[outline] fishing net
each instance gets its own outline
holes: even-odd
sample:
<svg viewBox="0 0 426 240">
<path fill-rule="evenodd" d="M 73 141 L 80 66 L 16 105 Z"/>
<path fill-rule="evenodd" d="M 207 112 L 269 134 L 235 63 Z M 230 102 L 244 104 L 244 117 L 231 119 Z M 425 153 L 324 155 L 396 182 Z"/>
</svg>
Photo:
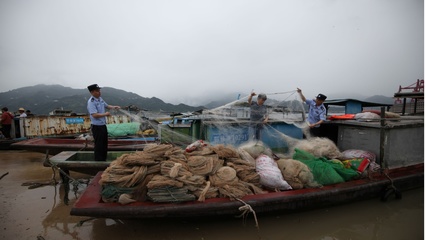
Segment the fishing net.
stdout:
<svg viewBox="0 0 426 240">
<path fill-rule="evenodd" d="M 150 200 L 156 202 L 165 202 L 204 201 L 209 198 L 224 197 L 235 199 L 248 195 L 265 193 L 265 189 L 272 190 L 298 188 L 319 187 L 323 185 L 340 182 L 356 177 L 350 169 L 343 169 L 326 162 L 328 158 L 334 158 L 341 154 L 333 142 L 316 138 L 302 139 L 306 126 L 305 106 L 294 91 L 274 93 L 266 93 L 268 98 L 265 103 L 268 121 L 262 124 L 250 122 L 250 106 L 248 102 L 248 96 L 242 97 L 218 107 L 196 113 L 167 114 L 163 112 L 156 113 L 143 111 L 133 114 L 128 111 L 120 110 L 125 114 L 131 116 L 134 122 L 140 123 L 138 133 L 148 140 L 148 135 L 157 134 L 159 141 L 154 144 L 147 144 L 142 151 L 125 154 L 113 161 L 101 176 L 100 185 L 118 188 L 120 191 L 105 192 L 104 200 L 115 201 L 124 195 L 126 202 Z M 256 162 L 259 157 L 268 158 L 273 166 L 274 175 L 264 171 Z M 296 159 L 291 165 L 277 165 L 278 155 Z M 253 126 L 261 126 L 260 137 L 256 138 L 252 131 Z M 257 102 L 256 96 L 251 100 Z M 307 151 L 302 153 L 301 149 Z"/>
<path fill-rule="evenodd" d="M 196 199 L 195 195 L 191 194 L 189 194 L 187 188 L 177 187 L 163 186 L 165 187 L 161 187 L 150 189 L 147 194 L 150 200 L 154 202 L 175 202 L 192 201 Z"/>
<path fill-rule="evenodd" d="M 121 123 L 107 124 L 108 136 L 111 137 L 122 137 L 126 136 L 131 135 L 133 136 L 139 134 L 141 130 L 140 129 L 141 123 L 139 122 L 132 122 L 128 123 Z"/>
<path fill-rule="evenodd" d="M 251 161 L 256 158 L 261 154 L 265 154 L 272 157 L 272 152 L 277 153 L 288 153 L 291 144 L 280 134 L 284 133 L 290 137 L 297 139 L 301 139 L 303 135 L 302 129 L 307 127 L 306 121 L 305 106 L 297 93 L 294 89 L 293 91 L 265 93 L 267 97 L 265 103 L 268 120 L 262 127 L 260 139 L 254 139 L 253 133 L 250 130 L 254 123 L 250 121 L 250 116 L 251 110 L 248 102 L 249 94 L 239 93 L 234 101 L 226 102 L 220 106 L 191 113 L 169 113 L 161 111 L 157 112 L 141 110 L 135 106 L 129 106 L 127 111 L 124 109 L 119 109 L 120 114 L 127 114 L 134 123 L 139 123 L 139 130 L 137 134 L 148 141 L 154 132 L 161 143 L 168 143 L 174 146 L 185 147 L 197 140 L 202 139 L 211 146 L 218 147 L 218 145 L 230 145 L 236 147 L 246 145 L 245 151 L 249 150 L 252 157 Z M 112 125 L 109 131 L 119 131 L 118 126 Z M 252 102 L 257 102 L 257 95 L 252 97 Z M 154 131 L 148 135 L 143 133 L 147 130 Z M 225 153 L 233 155 L 228 157 L 235 157 L 235 153 Z M 264 152 L 265 149 L 269 149 L 271 152 Z M 212 149 L 204 149 L 205 152 Z M 200 155 L 198 152 L 193 154 Z M 204 153 L 207 155 L 211 153 Z"/>
<path fill-rule="evenodd" d="M 311 188 L 322 187 L 322 185 L 318 184 L 314 179 L 314 177 L 307 165 L 299 161 L 291 159 L 281 159 L 277 161 L 278 167 L 282 173 L 284 178 L 293 189 Z"/>
<path fill-rule="evenodd" d="M 343 182 L 359 176 L 357 172 L 351 169 L 344 168 L 343 164 L 336 163 L 331 161 L 324 157 L 317 158 L 311 154 L 302 150 L 295 149 L 295 154 L 293 155 L 293 159 L 298 160 L 307 165 L 311 171 L 314 177 L 314 180 L 318 183 L 324 185 L 334 184 Z"/>
</svg>

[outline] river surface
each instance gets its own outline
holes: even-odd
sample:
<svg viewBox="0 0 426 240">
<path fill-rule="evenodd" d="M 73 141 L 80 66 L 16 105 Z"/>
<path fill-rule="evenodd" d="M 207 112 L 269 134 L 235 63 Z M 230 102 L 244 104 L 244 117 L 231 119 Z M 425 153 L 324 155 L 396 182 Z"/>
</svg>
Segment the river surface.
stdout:
<svg viewBox="0 0 426 240">
<path fill-rule="evenodd" d="M 219 239 L 223 240 L 232 239 L 300 239 L 343 240 L 350 239 L 354 240 L 397 239 L 424 239 L 424 188 L 403 192 L 401 200 L 392 199 L 387 202 L 381 202 L 378 198 L 355 203 L 290 214 L 276 213 L 258 216 L 259 230 L 255 226 L 255 222 L 251 214 L 246 220 L 231 217 L 218 219 L 200 218 L 187 220 L 181 219 L 134 220 L 92 219 L 86 217 L 71 216 L 69 212 L 73 204 L 84 189 L 86 185 L 79 185 L 75 195 L 72 187 L 68 195 L 69 205 L 65 204 L 64 200 L 66 195 L 62 184 L 44 186 L 31 189 L 21 184 L 31 182 L 45 183 L 54 177 L 60 182 L 58 174 L 54 175 L 51 168 L 43 167 L 45 154 L 23 151 L 8 150 L 0 152 L 0 176 L 4 175 L 0 182 L 0 239 L 29 239 L 33 240 L 46 239 L 82 239 L 86 240 L 115 239 L 178 239 L 196 239 L 200 240 Z M 71 177 L 84 180 L 91 177 L 87 175 L 71 172 Z"/>
</svg>

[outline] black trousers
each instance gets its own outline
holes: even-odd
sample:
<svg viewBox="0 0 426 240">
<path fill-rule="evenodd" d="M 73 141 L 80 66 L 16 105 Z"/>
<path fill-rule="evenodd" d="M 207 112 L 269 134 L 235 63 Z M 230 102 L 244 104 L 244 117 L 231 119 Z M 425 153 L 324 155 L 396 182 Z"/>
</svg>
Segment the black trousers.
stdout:
<svg viewBox="0 0 426 240">
<path fill-rule="evenodd" d="M 108 134 L 106 125 L 100 125 L 102 126 L 95 125 L 91 125 L 91 128 L 94 139 L 94 160 L 97 161 L 106 161 L 108 148 Z"/>
<path fill-rule="evenodd" d="M 11 130 L 11 126 L 12 125 L 8 124 L 9 125 L 3 124 L 1 130 L 1 131 L 5 138 L 11 138 L 10 132 Z"/>
<path fill-rule="evenodd" d="M 312 137 L 320 137 L 321 135 L 321 131 L 320 127 L 313 127 L 315 128 L 310 128 L 310 132 Z"/>
<path fill-rule="evenodd" d="M 249 140 L 260 140 L 262 131 L 264 126 L 263 125 L 262 123 L 251 123 L 249 129 Z"/>
</svg>

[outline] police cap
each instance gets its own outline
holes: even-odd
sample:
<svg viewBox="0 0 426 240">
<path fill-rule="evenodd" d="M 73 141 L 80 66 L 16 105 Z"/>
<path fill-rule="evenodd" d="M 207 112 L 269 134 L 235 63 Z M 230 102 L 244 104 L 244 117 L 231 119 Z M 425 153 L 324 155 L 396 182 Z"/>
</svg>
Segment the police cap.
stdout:
<svg viewBox="0 0 426 240">
<path fill-rule="evenodd" d="M 87 87 L 90 92 L 94 90 L 101 89 L 98 85 L 99 84 L 93 84 Z"/>
<path fill-rule="evenodd" d="M 320 94 L 317 95 L 316 98 L 322 100 L 326 100 L 327 96 L 324 95 L 320 93 Z"/>
</svg>

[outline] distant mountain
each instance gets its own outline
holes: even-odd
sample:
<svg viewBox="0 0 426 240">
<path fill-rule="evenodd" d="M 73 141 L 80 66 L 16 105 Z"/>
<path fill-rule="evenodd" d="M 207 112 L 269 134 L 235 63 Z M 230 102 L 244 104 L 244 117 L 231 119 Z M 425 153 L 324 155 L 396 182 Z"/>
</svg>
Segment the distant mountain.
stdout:
<svg viewBox="0 0 426 240">
<path fill-rule="evenodd" d="M 45 85 L 41 84 L 30 87 L 26 87 L 20 88 L 6 92 L 0 93 L 0 108 L 7 106 L 10 112 L 14 112 L 21 107 L 32 110 L 30 111 L 37 115 L 46 115 L 54 109 L 58 109 L 71 110 L 76 113 L 87 113 L 86 103 L 91 96 L 87 89 L 75 89 L 58 85 Z M 105 87 L 102 90 L 102 96 L 106 102 L 112 105 L 118 105 L 122 107 L 133 105 L 139 108 L 151 111 L 176 112 L 191 112 L 206 108 L 202 106 L 196 107 L 183 104 L 175 105 L 167 103 L 155 97 L 149 98 L 145 98 L 133 93 L 113 88 Z"/>
<path fill-rule="evenodd" d="M 392 97 L 388 97 L 380 95 L 374 95 L 374 96 L 366 98 L 364 101 L 376 103 L 389 104 L 394 104 L 394 100 L 395 101 Z"/>
</svg>

